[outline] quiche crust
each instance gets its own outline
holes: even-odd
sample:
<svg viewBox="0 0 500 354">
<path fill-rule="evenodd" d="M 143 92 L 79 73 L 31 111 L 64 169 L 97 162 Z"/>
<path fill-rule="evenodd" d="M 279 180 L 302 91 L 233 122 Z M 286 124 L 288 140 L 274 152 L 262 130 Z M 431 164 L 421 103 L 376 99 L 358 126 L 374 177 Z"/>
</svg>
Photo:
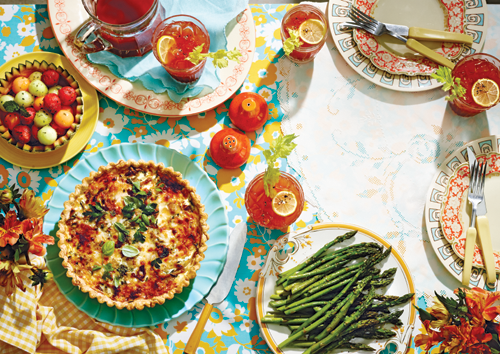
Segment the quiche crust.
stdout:
<svg viewBox="0 0 500 354">
<path fill-rule="evenodd" d="M 207 215 L 194 187 L 177 172 L 161 163 L 122 160 L 101 167 L 83 180 L 65 202 L 57 233 L 60 256 L 73 284 L 100 302 L 119 309 L 141 309 L 163 303 L 182 291 L 196 275 L 207 248 L 208 233 Z M 124 251 L 126 247 L 138 249 L 139 254 L 134 257 Z M 105 252 L 104 243 L 114 243 L 113 253 Z"/>
</svg>

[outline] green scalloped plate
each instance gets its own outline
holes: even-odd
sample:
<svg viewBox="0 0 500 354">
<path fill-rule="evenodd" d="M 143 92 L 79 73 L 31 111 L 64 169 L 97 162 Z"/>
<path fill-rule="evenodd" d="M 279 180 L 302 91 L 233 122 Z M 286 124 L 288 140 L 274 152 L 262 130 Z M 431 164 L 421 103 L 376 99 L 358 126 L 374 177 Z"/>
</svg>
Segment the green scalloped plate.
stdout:
<svg viewBox="0 0 500 354">
<path fill-rule="evenodd" d="M 225 264 L 229 237 L 228 221 L 225 209 L 216 187 L 206 173 L 192 160 L 176 151 L 159 145 L 137 143 L 139 144 L 119 144 L 101 150 L 80 161 L 61 181 L 55 191 L 48 205 L 49 211 L 44 220 L 44 233 L 54 236 L 56 240 L 56 244 L 47 247 L 47 253 L 46 258 L 48 267 L 54 275 L 54 279 L 60 290 L 75 306 L 88 315 L 102 322 L 125 327 L 138 327 L 151 326 L 168 321 L 191 309 L 207 295 L 217 280 Z M 189 181 L 190 185 L 195 187 L 208 215 L 209 233 L 208 249 L 195 278 L 191 282 L 182 292 L 160 306 L 138 310 L 117 309 L 100 303 L 73 285 L 70 278 L 66 276 L 66 271 L 59 256 L 56 233 L 58 229 L 57 225 L 64 208 L 63 204 L 79 183 L 93 171 L 97 171 L 100 166 L 106 165 L 110 162 L 116 162 L 121 159 L 126 160 L 140 160 L 160 162 L 182 173 L 183 177 Z"/>
</svg>

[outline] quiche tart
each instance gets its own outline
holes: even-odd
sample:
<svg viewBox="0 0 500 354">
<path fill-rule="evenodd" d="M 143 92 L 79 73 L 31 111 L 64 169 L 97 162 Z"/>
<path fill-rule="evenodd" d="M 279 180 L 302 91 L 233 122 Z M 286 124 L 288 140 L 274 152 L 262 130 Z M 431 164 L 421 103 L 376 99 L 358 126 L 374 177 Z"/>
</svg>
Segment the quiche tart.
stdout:
<svg viewBox="0 0 500 354">
<path fill-rule="evenodd" d="M 64 210 L 59 222 L 58 243 L 63 264 L 74 285 L 100 302 L 121 309 L 141 309 L 163 303 L 182 291 L 196 275 L 207 248 L 208 233 L 207 215 L 196 191 L 179 173 L 161 163 L 122 160 L 101 167 L 82 181 L 64 204 Z"/>
</svg>

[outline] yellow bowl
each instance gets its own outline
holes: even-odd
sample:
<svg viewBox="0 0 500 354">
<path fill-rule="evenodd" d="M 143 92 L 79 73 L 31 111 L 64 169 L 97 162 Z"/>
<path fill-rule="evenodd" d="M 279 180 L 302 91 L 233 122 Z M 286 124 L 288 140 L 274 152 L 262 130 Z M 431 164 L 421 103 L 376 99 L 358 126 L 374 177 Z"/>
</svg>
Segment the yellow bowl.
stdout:
<svg viewBox="0 0 500 354">
<path fill-rule="evenodd" d="M 0 132 L 4 139 L 0 139 L 0 157 L 15 165 L 28 168 L 47 168 L 59 165 L 70 159 L 83 150 L 93 134 L 97 123 L 99 110 L 97 93 L 71 64 L 65 57 L 54 53 L 44 52 L 38 52 L 22 55 L 11 60 L 0 67 L 0 72 L 9 73 L 14 73 L 28 63 L 35 63 L 42 64 L 44 68 L 49 66 L 65 76 L 70 84 L 76 81 L 79 87 L 78 94 L 79 107 L 77 109 L 75 124 L 69 129 L 65 136 L 58 138 L 58 143 L 54 146 L 43 147 L 43 149 L 35 148 L 26 144 L 16 144 L 10 136 L 9 131 L 0 124 Z"/>
</svg>

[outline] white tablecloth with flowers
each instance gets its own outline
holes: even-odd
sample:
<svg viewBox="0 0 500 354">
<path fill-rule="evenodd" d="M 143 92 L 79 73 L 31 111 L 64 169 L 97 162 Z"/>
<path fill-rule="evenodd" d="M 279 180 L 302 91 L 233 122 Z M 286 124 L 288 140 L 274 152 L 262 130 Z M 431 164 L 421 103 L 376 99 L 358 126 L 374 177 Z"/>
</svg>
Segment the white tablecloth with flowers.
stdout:
<svg viewBox="0 0 500 354">
<path fill-rule="evenodd" d="M 80 154 L 62 165 L 44 170 L 32 170 L 18 167 L 0 159 L 0 189 L 12 184 L 32 190 L 46 202 L 50 199 L 58 183 L 77 162 L 105 147 L 123 142 L 139 142 L 160 144 L 176 150 L 202 164 L 209 175 L 216 183 L 225 204 L 231 229 L 238 223 L 248 221 L 243 199 L 247 183 L 257 174 L 265 169 L 262 152 L 281 132 L 282 111 L 278 97 L 281 77 L 278 72 L 278 60 L 283 55 L 279 33 L 280 21 L 289 6 L 283 5 L 250 5 L 256 23 L 257 49 L 250 72 L 240 91 L 254 91 L 265 98 L 269 106 L 269 120 L 262 130 L 247 134 L 252 142 L 252 151 L 250 159 L 243 169 L 229 170 L 220 169 L 205 155 L 212 136 L 218 131 L 231 124 L 227 114 L 229 101 L 215 109 L 192 117 L 185 117 L 179 120 L 170 120 L 133 111 L 116 103 L 104 96 L 100 96 L 100 110 L 97 128 L 88 144 Z M 225 301 L 215 307 L 208 322 L 200 344 L 202 352 L 207 354 L 224 353 L 234 354 L 267 353 L 271 352 L 260 334 L 255 312 L 256 288 L 259 272 L 269 249 L 282 232 L 262 228 L 249 220 L 248 237 L 233 287 Z M 3 63 L 20 54 L 35 51 L 49 51 L 62 54 L 51 29 L 46 6 L 42 5 L 1 5 L 0 10 L 0 62 Z M 155 332 L 160 335 L 169 351 L 174 354 L 181 354 L 203 307 L 201 303 L 176 319 L 156 327 Z M 495 108 L 488 115 L 489 120 L 478 126 L 471 120 L 456 124 L 463 142 L 485 135 L 495 134 L 500 128 L 499 114 L 500 108 Z M 490 30 L 485 50 L 500 57 L 500 48 L 496 37 L 500 20 L 500 6 L 489 6 L 491 26 L 497 31 Z M 316 209 L 307 204 L 305 210 L 290 230 L 298 229 L 318 221 Z M 442 267 L 433 277 L 440 278 L 445 286 L 436 290 L 450 293 L 453 288 L 459 285 Z M 420 293 L 417 301 L 420 306 L 425 308 L 430 294 Z M 400 110 L 401 120 L 413 111 L 403 106 Z M 281 169 L 298 175 L 287 166 L 286 161 L 280 161 Z M 432 251 L 421 255 L 424 263 L 426 257 L 433 257 Z M 390 96 L 393 91 L 385 90 L 383 96 Z M 340 172 L 347 176 L 349 171 L 346 167 Z M 412 347 L 410 353 L 422 351 Z M 319 149 L 322 142 L 315 142 Z"/>
</svg>

